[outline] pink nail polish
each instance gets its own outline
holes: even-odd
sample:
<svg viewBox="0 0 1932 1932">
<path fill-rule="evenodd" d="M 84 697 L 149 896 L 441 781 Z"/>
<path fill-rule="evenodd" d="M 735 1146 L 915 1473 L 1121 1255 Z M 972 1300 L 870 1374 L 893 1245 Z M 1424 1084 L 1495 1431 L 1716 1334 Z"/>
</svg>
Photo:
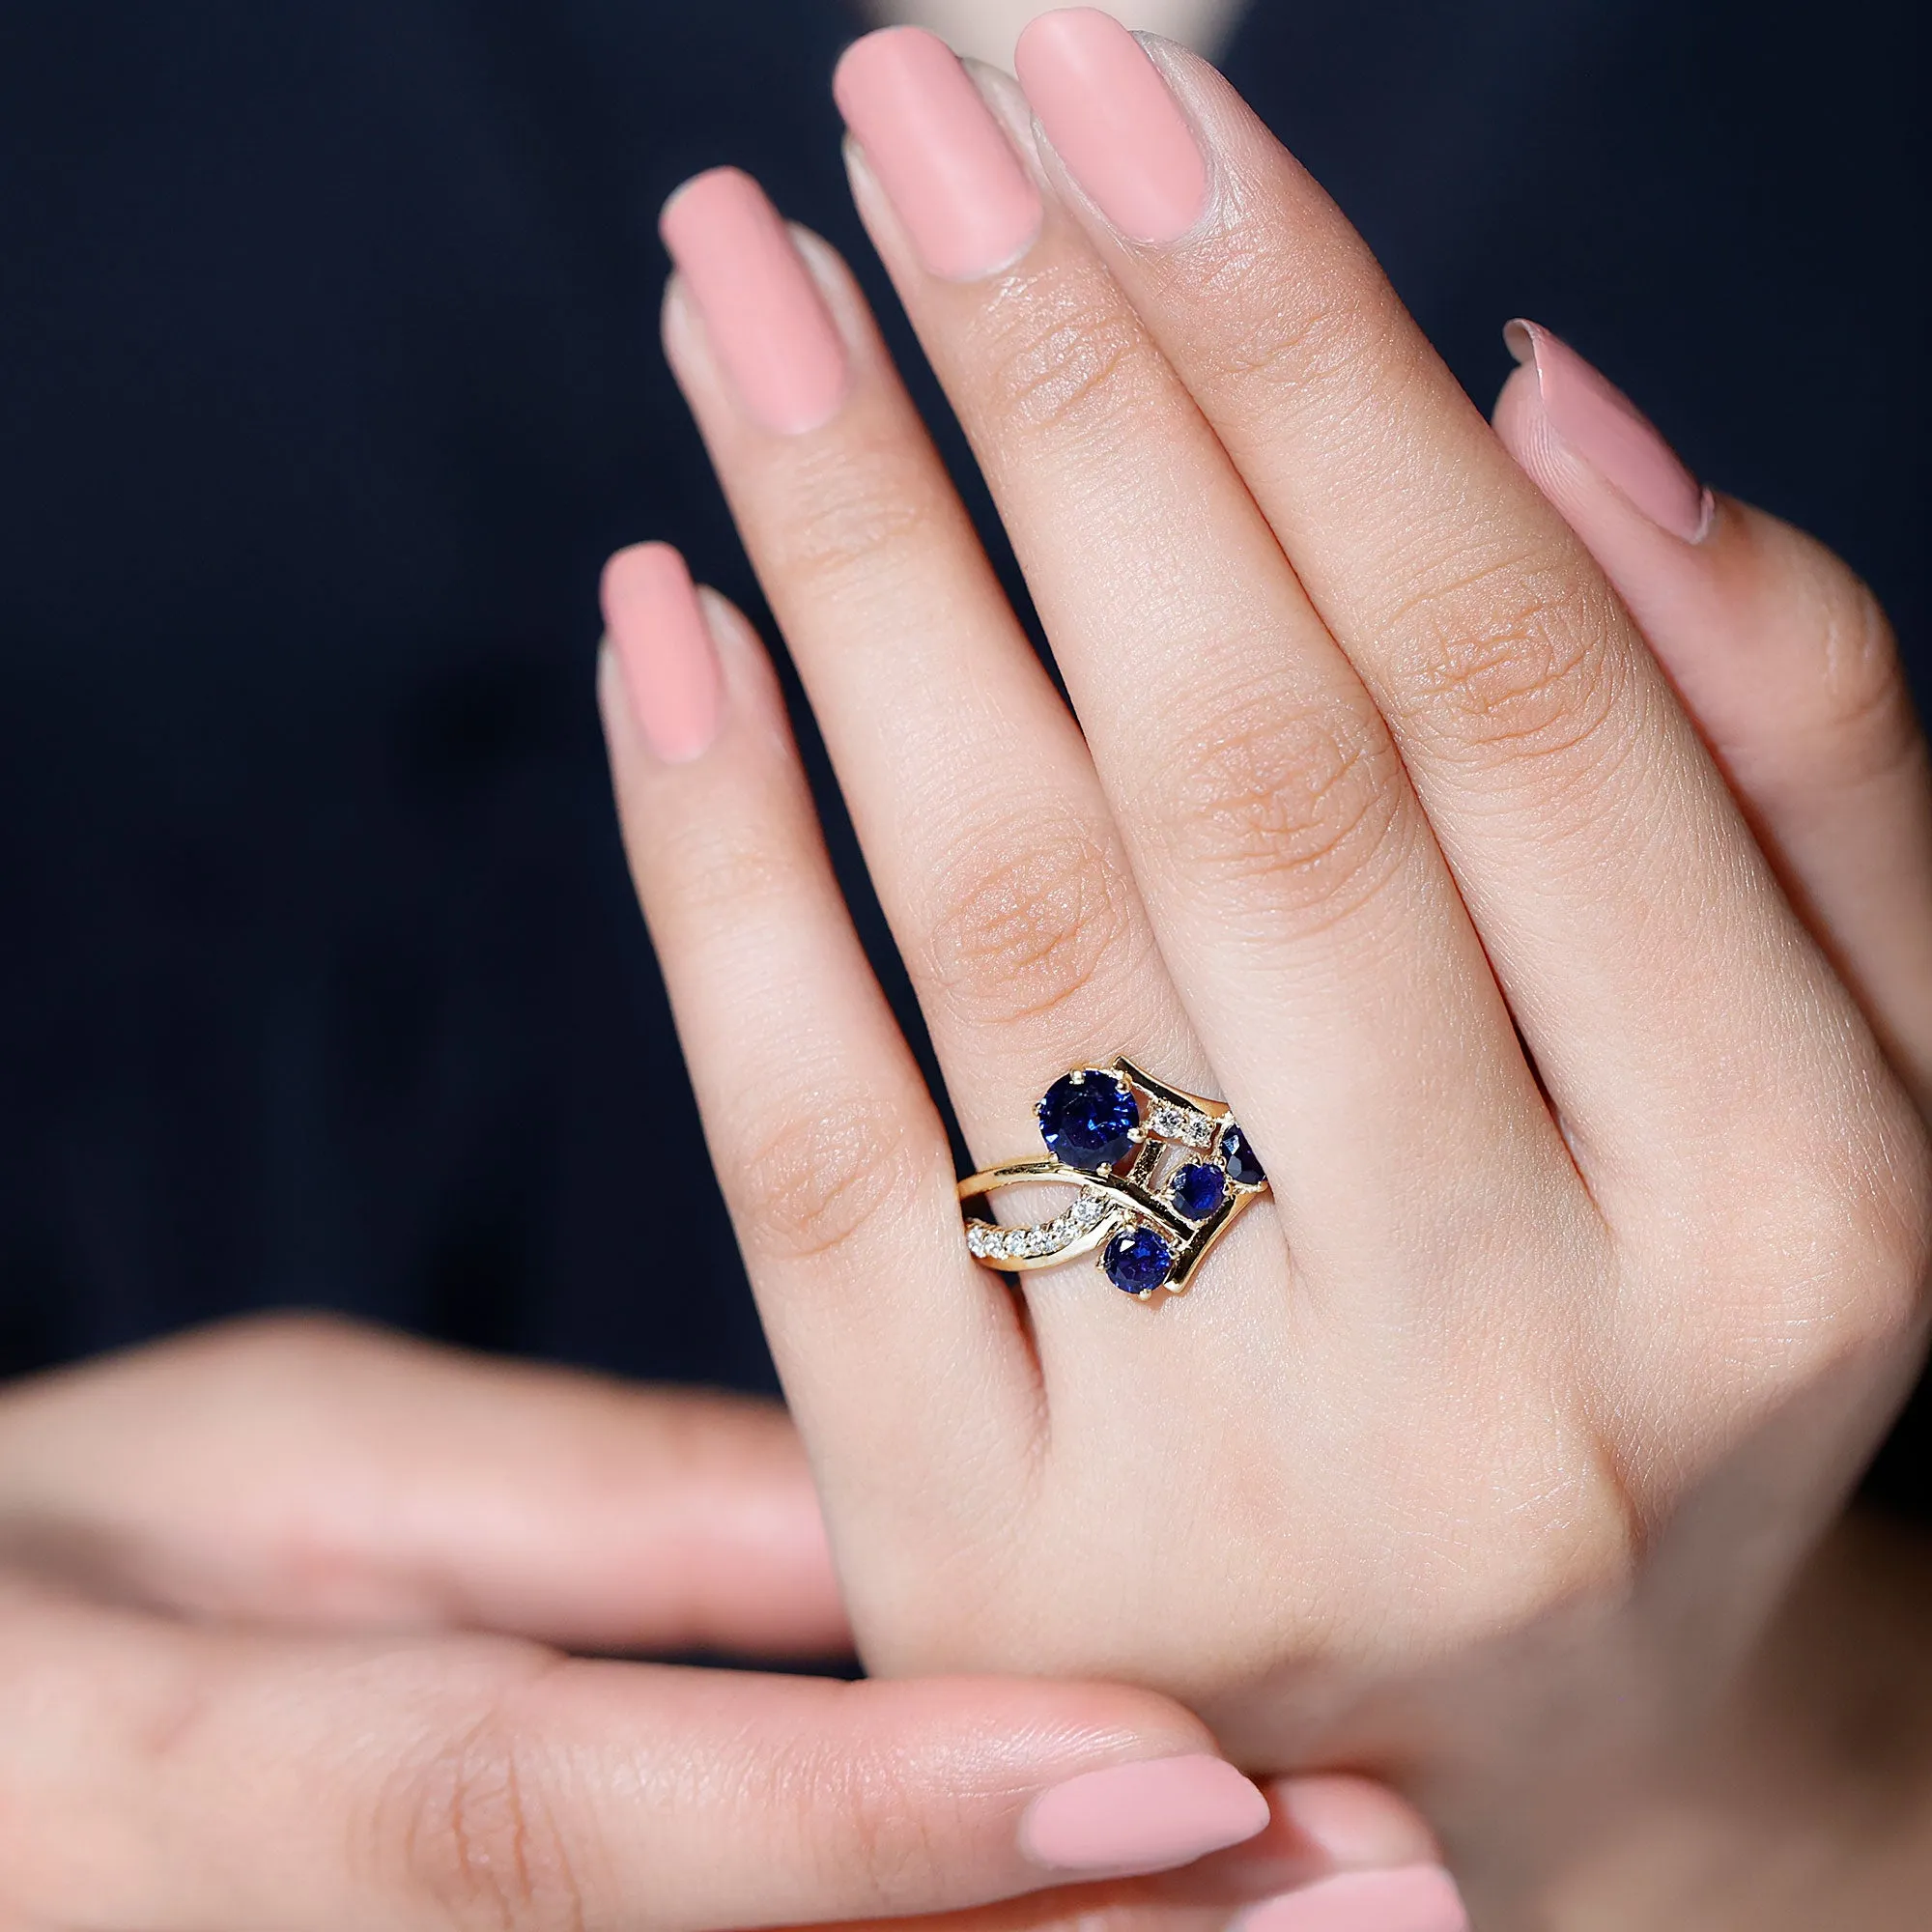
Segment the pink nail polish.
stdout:
<svg viewBox="0 0 1932 1932">
<path fill-rule="evenodd" d="M 1208 202 L 1208 173 L 1192 130 L 1161 75 L 1136 39 L 1112 16 L 1088 7 L 1042 14 L 1019 39 L 1015 59 L 1018 76 L 1044 132 L 1077 183 L 1113 225 L 1130 240 L 1156 245 L 1176 241 L 1198 223 Z"/>
<path fill-rule="evenodd" d="M 1439 1866 L 1410 1866 L 1396 1871 L 1345 1873 L 1250 1909 L 1236 1920 L 1230 1932 L 1469 1932 L 1469 1920 L 1452 1877 Z"/>
<path fill-rule="evenodd" d="M 682 554 L 667 544 L 647 543 L 618 552 L 607 564 L 602 579 L 602 601 L 607 629 L 639 731 L 660 759 L 683 764 L 698 757 L 715 738 L 723 700 L 716 650 Z"/>
<path fill-rule="evenodd" d="M 837 410 L 846 390 L 846 355 L 831 316 L 784 224 L 757 184 L 737 169 L 722 168 L 696 177 L 673 194 L 659 218 L 661 236 L 698 307 L 718 357 L 748 412 L 767 428 L 783 435 L 820 427 Z"/>
<path fill-rule="evenodd" d="M 989 273 L 1020 256 L 1037 232 L 1042 210 L 1037 192 L 966 71 L 943 42 L 922 29 L 902 26 L 868 35 L 846 51 L 834 76 L 837 103 L 928 270 L 944 278 L 968 280 Z"/>
<path fill-rule="evenodd" d="M 1517 319 L 1505 327 L 1505 342 L 1519 363 L 1534 368 L 1543 410 L 1554 434 L 1654 523 L 1687 542 L 1698 542 L 1709 526 L 1712 500 L 1648 418 L 1593 366 L 1559 338 L 1534 323 Z"/>
<path fill-rule="evenodd" d="M 1268 1823 L 1269 1809 L 1264 1795 L 1229 1763 L 1205 1754 L 1132 1762 L 1079 1776 L 1041 1794 L 1029 1808 L 1020 1830 L 1022 1853 L 1046 1870 L 1089 1877 L 1122 1876 L 1169 1869 L 1257 1835 Z"/>
<path fill-rule="evenodd" d="M 1334 1868 L 1388 1868 L 1434 1862 L 1440 1855 L 1433 1833 L 1421 1816 L 1383 1783 L 1346 1775 L 1306 1775 L 1279 1780 L 1273 1788 L 1274 1808 L 1303 1841 Z"/>
</svg>

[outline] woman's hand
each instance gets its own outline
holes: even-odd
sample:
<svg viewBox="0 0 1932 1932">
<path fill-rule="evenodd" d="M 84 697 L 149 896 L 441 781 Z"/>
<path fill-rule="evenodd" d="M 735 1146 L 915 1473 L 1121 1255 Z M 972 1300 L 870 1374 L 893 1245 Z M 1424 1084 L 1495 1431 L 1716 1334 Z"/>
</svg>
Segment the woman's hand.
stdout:
<svg viewBox="0 0 1932 1932">
<path fill-rule="evenodd" d="M 1892 809 L 1924 854 L 1924 768 L 1882 630 L 1837 566 L 1736 505 L 1712 506 L 1629 413 L 1566 412 L 1554 359 L 1504 417 L 1540 492 L 1428 350 L 1346 222 L 1208 68 L 1078 13 L 1031 30 L 1020 70 L 1054 151 L 1036 152 L 1011 86 L 985 80 L 1005 131 L 937 44 L 907 33 L 865 42 L 840 74 L 861 208 L 1005 516 L 1080 721 L 1068 717 L 1003 599 L 844 272 L 819 242 L 786 234 L 742 177 L 708 176 L 671 202 L 667 343 L 813 701 L 976 1161 L 1021 1156 L 1045 1085 L 1122 1051 L 1177 1086 L 1229 1097 L 1273 1181 L 1184 1296 L 1143 1307 L 1084 1268 L 1030 1277 L 1022 1304 L 965 1257 L 946 1136 L 838 901 L 767 667 L 744 624 L 652 550 L 612 568 L 605 708 L 632 859 L 774 1346 L 819 1476 L 863 1653 L 881 1671 L 1014 1667 L 1155 1684 L 1196 1705 L 1243 1763 L 1385 1769 L 1430 1798 L 1500 1911 L 1733 1676 L 1913 1374 L 1931 1221 L 1922 1126 L 1833 957 L 1870 941 L 1864 990 L 1903 1064 L 1925 1050 L 1910 998 L 1932 885 L 1919 858 L 1894 867 L 1895 934 L 1853 930 L 1874 900 L 1824 876 L 1807 814 Z M 1768 650 L 1833 653 L 1808 749 L 1754 791 L 1751 618 L 1754 598 L 1780 611 Z M 1781 582 L 1816 592 L 1815 622 L 1782 621 Z"/>
<path fill-rule="evenodd" d="M 1144 1690 L 995 1680 L 874 1685 L 566 1659 L 552 1647 L 824 1656 L 848 1642 L 804 1458 L 782 1414 L 753 1401 L 637 1391 L 554 1371 L 481 1362 L 334 1323 L 287 1320 L 230 1326 L 14 1387 L 0 1397 L 0 1932 L 652 1932 L 941 1911 L 1039 1889 L 1037 1924 L 1074 1909 L 1060 1887 L 1111 1870 L 1151 1871 L 1240 1838 L 1245 1844 L 1189 1875 L 1192 1895 L 1227 1902 L 1354 1865 L 1427 1858 L 1431 1840 L 1400 1804 L 1356 1783 L 1311 1779 L 1263 1797 L 1217 1759 L 1198 1720 Z M 1146 1879 L 1112 1889 L 1119 1902 L 1188 1895 Z"/>
</svg>

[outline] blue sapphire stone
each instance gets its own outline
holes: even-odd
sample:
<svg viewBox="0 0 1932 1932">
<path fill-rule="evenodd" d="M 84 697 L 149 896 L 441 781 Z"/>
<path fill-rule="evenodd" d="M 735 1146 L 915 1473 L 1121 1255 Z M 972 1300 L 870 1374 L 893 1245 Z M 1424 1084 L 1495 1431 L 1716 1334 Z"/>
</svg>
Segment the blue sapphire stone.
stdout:
<svg viewBox="0 0 1932 1932">
<path fill-rule="evenodd" d="M 1170 1198 L 1178 1210 L 1187 1219 L 1197 1222 L 1205 1221 L 1220 1208 L 1227 1192 L 1227 1175 L 1221 1167 L 1205 1161 L 1183 1166 L 1174 1177 L 1170 1186 Z"/>
<path fill-rule="evenodd" d="M 1167 1242 L 1156 1233 L 1141 1227 L 1118 1235 L 1108 1243 L 1103 1256 L 1103 1266 L 1114 1286 L 1125 1293 L 1138 1295 L 1156 1290 L 1167 1280 L 1173 1265 L 1173 1256 Z"/>
<path fill-rule="evenodd" d="M 1113 1073 L 1084 1068 L 1056 1081 L 1037 1105 L 1037 1114 L 1042 1138 L 1050 1153 L 1071 1165 L 1095 1174 L 1115 1166 L 1135 1151 L 1134 1131 L 1139 1124 L 1139 1108 L 1130 1088 Z"/>
<path fill-rule="evenodd" d="M 1266 1182 L 1265 1173 L 1238 1126 L 1231 1124 L 1223 1132 L 1220 1143 L 1221 1159 L 1229 1175 L 1239 1185 L 1257 1188 Z"/>
</svg>

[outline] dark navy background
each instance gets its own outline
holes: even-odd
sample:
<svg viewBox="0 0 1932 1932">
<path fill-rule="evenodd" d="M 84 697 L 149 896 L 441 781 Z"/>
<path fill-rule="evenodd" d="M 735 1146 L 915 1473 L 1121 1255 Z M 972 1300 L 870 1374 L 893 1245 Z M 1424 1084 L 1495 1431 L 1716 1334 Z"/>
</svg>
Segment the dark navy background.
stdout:
<svg viewBox="0 0 1932 1932">
<path fill-rule="evenodd" d="M 621 863 L 591 700 L 597 566 L 622 541 L 672 537 L 704 575 L 757 608 L 728 523 L 655 347 L 658 202 L 694 168 L 733 159 L 870 270 L 847 203 L 826 81 L 852 24 L 833 0 L 12 0 L 0 23 L 0 1373 L 25 1370 L 247 1307 L 325 1304 L 460 1341 L 651 1375 L 769 1385 L 770 1376 Z M 1657 416 L 1702 473 L 1821 532 L 1877 582 L 1915 650 L 1925 637 L 1917 34 L 1911 0 L 1788 6 L 1712 0 L 1259 0 L 1228 60 L 1236 78 L 1355 215 L 1465 383 L 1487 403 L 1506 372 L 1499 324 L 1526 312 L 1573 338 Z M 1909 1498 L 1927 1458 L 1901 1436 L 1886 1482 Z"/>
</svg>

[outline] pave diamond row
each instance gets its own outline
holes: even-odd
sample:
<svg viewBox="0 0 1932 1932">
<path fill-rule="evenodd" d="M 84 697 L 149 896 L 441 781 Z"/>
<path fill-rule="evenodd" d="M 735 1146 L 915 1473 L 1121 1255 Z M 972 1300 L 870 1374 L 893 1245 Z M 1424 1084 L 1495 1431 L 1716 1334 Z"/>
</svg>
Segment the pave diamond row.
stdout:
<svg viewBox="0 0 1932 1932">
<path fill-rule="evenodd" d="M 1028 1227 L 1006 1229 L 980 1222 L 969 1223 L 967 1233 L 968 1250 L 980 1260 L 1039 1259 L 1051 1256 L 1088 1234 L 1118 1209 L 1101 1194 L 1082 1193 L 1065 1210 L 1049 1222 Z"/>
<path fill-rule="evenodd" d="M 1150 1123 L 1152 1134 L 1161 1140 L 1198 1150 L 1206 1150 L 1212 1145 L 1216 1123 L 1201 1113 L 1157 1101 L 1153 1107 Z"/>
</svg>

